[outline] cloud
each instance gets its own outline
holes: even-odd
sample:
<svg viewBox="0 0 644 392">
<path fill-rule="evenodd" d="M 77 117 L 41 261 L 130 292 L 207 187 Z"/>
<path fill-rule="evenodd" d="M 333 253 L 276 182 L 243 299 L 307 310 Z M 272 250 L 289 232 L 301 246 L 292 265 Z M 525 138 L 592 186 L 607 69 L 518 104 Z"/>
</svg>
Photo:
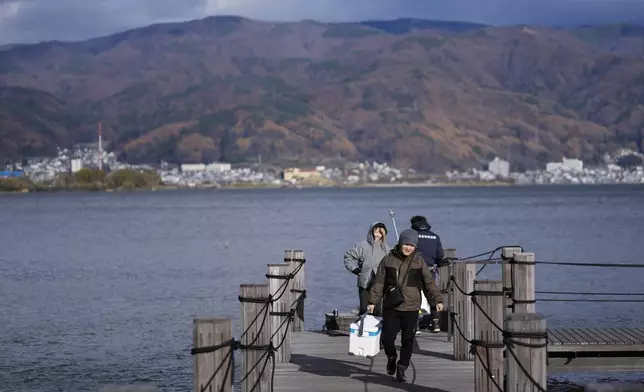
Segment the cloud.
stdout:
<svg viewBox="0 0 644 392">
<path fill-rule="evenodd" d="M 644 22 L 644 0 L 314 0 L 98 0 L 0 0 L 0 44 L 49 40 L 80 40 L 156 23 L 189 20 L 218 14 L 239 15 L 255 19 L 276 21 L 310 19 L 325 21 L 350 21 L 370 19 L 391 19 L 401 17 L 414 17 L 432 19 L 473 21 L 491 24 L 552 24 L 557 25 L 631 21 L 634 15 L 641 19 L 635 22 Z"/>
</svg>

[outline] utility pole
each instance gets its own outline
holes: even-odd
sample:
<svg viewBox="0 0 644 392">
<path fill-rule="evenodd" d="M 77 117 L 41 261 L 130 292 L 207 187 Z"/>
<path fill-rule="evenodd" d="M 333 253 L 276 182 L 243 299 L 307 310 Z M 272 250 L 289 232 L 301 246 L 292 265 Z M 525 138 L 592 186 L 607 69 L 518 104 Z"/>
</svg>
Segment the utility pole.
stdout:
<svg viewBox="0 0 644 392">
<path fill-rule="evenodd" d="M 99 170 L 102 170 L 102 123 L 99 122 L 98 127 L 98 160 Z"/>
</svg>

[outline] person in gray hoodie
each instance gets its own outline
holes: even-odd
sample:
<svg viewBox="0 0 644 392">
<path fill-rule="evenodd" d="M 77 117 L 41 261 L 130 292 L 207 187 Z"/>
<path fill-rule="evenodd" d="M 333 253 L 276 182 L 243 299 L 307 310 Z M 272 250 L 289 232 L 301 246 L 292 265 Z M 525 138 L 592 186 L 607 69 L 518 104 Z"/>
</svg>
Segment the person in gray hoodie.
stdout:
<svg viewBox="0 0 644 392">
<path fill-rule="evenodd" d="M 367 308 L 369 301 L 369 293 L 381 260 L 389 253 L 390 249 L 386 242 L 387 229 L 384 223 L 378 221 L 370 224 L 366 239 L 357 244 L 351 249 L 344 253 L 344 264 L 346 269 L 356 275 L 359 294 L 360 308 L 359 313 L 361 315 L 367 312 Z M 380 310 L 381 306 L 376 306 L 375 316 L 381 315 Z"/>
</svg>

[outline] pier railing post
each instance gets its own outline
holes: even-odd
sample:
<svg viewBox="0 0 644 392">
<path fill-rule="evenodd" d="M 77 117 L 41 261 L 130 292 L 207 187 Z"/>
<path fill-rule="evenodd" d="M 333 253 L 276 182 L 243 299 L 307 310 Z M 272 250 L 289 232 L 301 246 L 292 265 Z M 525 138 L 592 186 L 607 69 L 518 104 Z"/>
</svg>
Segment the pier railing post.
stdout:
<svg viewBox="0 0 644 392">
<path fill-rule="evenodd" d="M 461 332 L 467 340 L 471 340 L 473 336 L 474 314 L 474 306 L 469 296 L 462 293 L 471 293 L 474 289 L 474 283 L 476 272 L 476 265 L 469 263 L 456 261 L 453 266 L 455 280 L 453 290 L 453 312 L 455 313 L 453 325 L 454 335 L 454 359 L 458 361 L 466 361 L 473 360 L 473 356 L 470 353 L 470 344 L 461 336 Z"/>
<path fill-rule="evenodd" d="M 497 392 L 499 388 L 503 389 L 504 372 L 503 347 L 503 331 L 498 328 L 503 328 L 503 300 L 502 281 L 481 280 L 483 281 L 474 280 L 474 292 L 471 300 L 476 302 L 474 310 L 474 324 L 475 332 L 474 341 L 480 345 L 475 344 L 475 392 Z"/>
<path fill-rule="evenodd" d="M 450 260 L 448 266 L 448 272 L 450 280 L 448 284 L 448 292 L 446 296 L 447 300 L 446 306 L 447 310 L 447 323 L 448 321 L 447 330 L 447 341 L 449 342 L 453 341 L 454 335 L 454 329 L 453 318 L 452 314 L 454 307 L 454 288 L 451 279 L 454 274 L 454 269 L 453 264 L 454 260 Z"/>
<path fill-rule="evenodd" d="M 275 355 L 276 362 L 289 362 L 291 357 L 291 327 L 288 320 L 293 319 L 293 315 L 290 315 L 292 302 L 291 290 L 293 285 L 293 280 L 289 278 L 289 274 L 293 271 L 293 264 L 281 263 L 283 264 L 267 264 L 268 270 L 267 276 L 269 291 L 273 299 L 273 310 L 269 316 L 269 321 L 271 325 L 271 330 L 274 335 L 273 342 L 277 349 Z"/>
<path fill-rule="evenodd" d="M 511 261 L 512 265 L 512 279 L 514 284 L 513 291 L 513 307 L 514 313 L 536 313 L 535 288 L 535 253 L 515 253 Z"/>
<path fill-rule="evenodd" d="M 241 351 L 241 373 L 243 380 L 241 384 L 242 392 L 248 392 L 252 390 L 269 391 L 270 385 L 270 365 L 268 361 L 272 359 L 268 351 L 268 347 L 271 341 L 272 331 L 269 315 L 271 308 L 268 284 L 241 284 L 240 289 L 240 297 L 241 319 L 240 326 L 242 333 L 240 337 Z"/>
<path fill-rule="evenodd" d="M 232 381 L 233 373 L 232 364 L 234 347 L 226 347 L 210 352 L 202 353 L 193 355 L 193 366 L 194 388 L 194 392 L 211 391 L 221 391 L 228 392 L 232 391 Z M 216 346 L 232 340 L 232 324 L 231 319 L 219 318 L 195 318 L 193 322 L 193 348 L 197 349 L 200 348 Z"/>
<path fill-rule="evenodd" d="M 297 301 L 297 306 L 294 319 L 292 323 L 292 332 L 300 332 L 304 331 L 304 308 L 306 292 L 305 285 L 305 277 L 304 270 L 305 256 L 303 250 L 290 250 L 285 250 L 284 257 L 284 262 L 293 264 L 293 272 L 297 271 L 293 280 L 293 286 L 291 290 L 292 296 L 291 304 Z"/>
<path fill-rule="evenodd" d="M 513 312 L 513 307 L 514 307 L 512 299 L 513 295 L 512 278 L 512 271 L 513 265 L 511 262 L 513 258 L 514 254 L 523 252 L 521 247 L 503 247 L 501 256 L 503 261 L 502 268 L 502 273 L 503 289 L 506 294 L 504 298 L 504 302 L 503 306 L 504 310 L 504 319 Z"/>
<path fill-rule="evenodd" d="M 450 267 L 451 262 L 456 258 L 456 249 L 452 248 L 446 248 L 444 251 L 444 255 L 445 259 L 449 260 L 449 264 L 442 265 L 437 267 L 438 279 L 436 283 L 443 297 L 445 306 L 444 311 L 438 312 L 439 323 L 441 331 L 449 331 L 450 315 L 450 301 L 448 298 L 450 295 L 450 278 L 451 274 Z"/>
<path fill-rule="evenodd" d="M 536 313 L 512 313 L 505 321 L 506 339 L 505 337 L 506 347 L 505 364 L 507 388 L 504 390 L 513 391 L 538 392 L 547 388 L 547 353 L 546 320 L 543 315 Z M 535 381 L 540 387 L 534 385 Z"/>
</svg>

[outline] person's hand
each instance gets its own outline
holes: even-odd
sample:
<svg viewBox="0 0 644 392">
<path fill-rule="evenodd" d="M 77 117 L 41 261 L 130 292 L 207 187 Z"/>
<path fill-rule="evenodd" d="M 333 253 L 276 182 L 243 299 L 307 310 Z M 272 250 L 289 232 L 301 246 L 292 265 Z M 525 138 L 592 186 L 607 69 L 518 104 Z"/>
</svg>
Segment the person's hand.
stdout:
<svg viewBox="0 0 644 392">
<path fill-rule="evenodd" d="M 375 305 L 371 304 L 370 303 L 367 307 L 367 313 L 372 314 L 373 314 L 373 313 L 375 309 Z"/>
<path fill-rule="evenodd" d="M 442 302 L 439 302 L 436 306 L 436 310 L 439 312 L 443 311 L 444 310 L 444 306 Z"/>
</svg>

